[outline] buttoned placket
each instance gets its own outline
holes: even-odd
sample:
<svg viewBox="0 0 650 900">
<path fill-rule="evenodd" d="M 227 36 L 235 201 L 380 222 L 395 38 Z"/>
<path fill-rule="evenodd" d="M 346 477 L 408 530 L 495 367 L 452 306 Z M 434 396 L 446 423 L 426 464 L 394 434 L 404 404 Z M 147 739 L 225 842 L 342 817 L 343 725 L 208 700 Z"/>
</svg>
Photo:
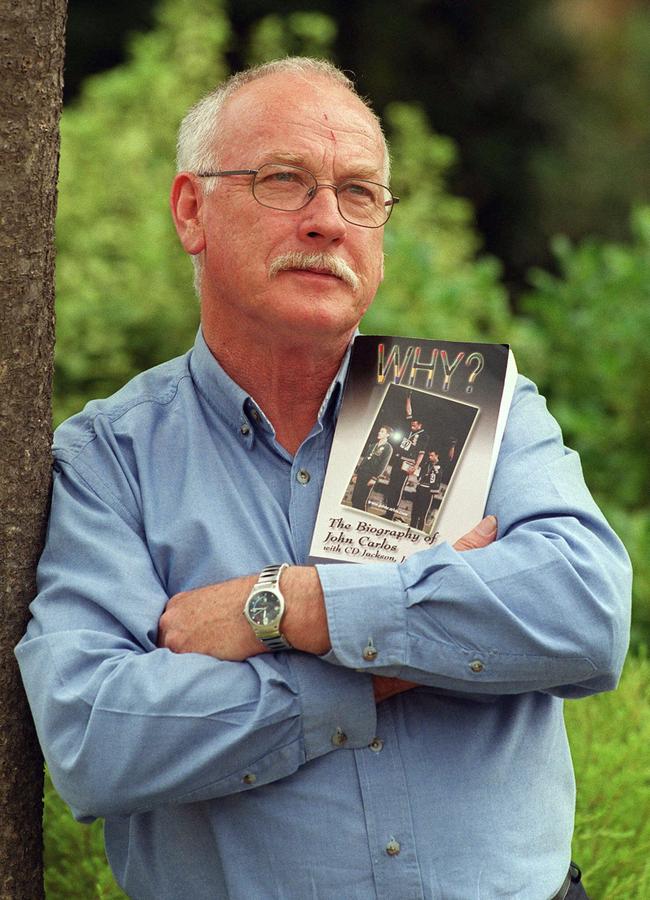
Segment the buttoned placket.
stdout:
<svg viewBox="0 0 650 900">
<path fill-rule="evenodd" d="M 297 559 L 306 562 L 309 552 L 313 527 L 324 481 L 326 458 L 327 432 L 319 422 L 298 449 L 292 461 L 291 470 L 291 489 L 289 507 L 289 522 L 294 543 Z"/>
<path fill-rule="evenodd" d="M 416 852 L 415 833 L 408 797 L 405 773 L 397 742 L 394 715 L 389 705 L 379 704 L 377 711 L 377 735 L 366 748 L 354 750 L 370 844 L 369 848 L 372 861 L 378 900 L 392 900 L 396 897 L 407 897 L 411 900 L 424 900 L 422 880 Z"/>
<path fill-rule="evenodd" d="M 354 752 L 368 830 L 369 847 L 379 900 L 391 900 L 398 895 L 418 900 L 423 897 L 412 819 L 406 789 L 406 779 L 398 749 L 394 722 L 388 706 L 378 709 L 378 732 L 364 749 L 347 750 L 348 736 L 336 723 L 332 723 L 331 742 L 333 752 Z M 295 560 L 301 562 L 307 561 L 312 528 L 323 485 L 329 441 L 328 429 L 319 421 L 293 457 L 278 444 L 266 419 L 250 403 L 244 405 L 240 423 L 240 439 L 248 449 L 255 452 L 260 443 L 265 443 L 289 468 L 289 523 L 293 539 Z M 365 662 L 373 661 L 380 651 L 370 638 L 362 649 Z M 258 779 L 254 772 L 246 772 L 241 779 L 247 787 L 253 787 Z"/>
</svg>

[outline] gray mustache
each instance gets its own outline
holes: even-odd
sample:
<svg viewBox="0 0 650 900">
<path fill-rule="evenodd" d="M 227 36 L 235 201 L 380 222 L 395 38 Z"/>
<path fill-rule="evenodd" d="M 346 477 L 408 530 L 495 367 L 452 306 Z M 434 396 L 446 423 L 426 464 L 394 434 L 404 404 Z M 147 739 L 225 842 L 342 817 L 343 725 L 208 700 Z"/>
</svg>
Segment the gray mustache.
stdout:
<svg viewBox="0 0 650 900">
<path fill-rule="evenodd" d="M 347 263 L 335 255 L 322 252 L 307 253 L 298 251 L 293 251 L 281 255 L 273 260 L 269 268 L 269 277 L 273 278 L 283 271 L 293 269 L 307 270 L 314 269 L 324 270 L 342 280 L 355 291 L 360 287 L 360 279 Z"/>
</svg>

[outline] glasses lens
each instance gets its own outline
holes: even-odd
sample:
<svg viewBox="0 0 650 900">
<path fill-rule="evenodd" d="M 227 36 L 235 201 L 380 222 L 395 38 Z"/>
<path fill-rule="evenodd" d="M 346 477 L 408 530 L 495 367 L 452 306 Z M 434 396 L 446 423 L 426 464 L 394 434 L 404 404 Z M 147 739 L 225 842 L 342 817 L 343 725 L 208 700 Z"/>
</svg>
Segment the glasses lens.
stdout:
<svg viewBox="0 0 650 900">
<path fill-rule="evenodd" d="M 272 208 L 289 211 L 300 209 L 308 202 L 317 186 L 316 178 L 305 169 L 288 165 L 272 164 L 265 164 L 258 170 L 253 183 L 253 193 L 256 199 L 260 204 Z"/>
<path fill-rule="evenodd" d="M 351 223 L 369 227 L 377 227 L 383 225 L 387 220 L 392 210 L 392 194 L 385 186 L 369 181 L 357 180 L 344 183 L 337 189 L 340 212 Z"/>
</svg>

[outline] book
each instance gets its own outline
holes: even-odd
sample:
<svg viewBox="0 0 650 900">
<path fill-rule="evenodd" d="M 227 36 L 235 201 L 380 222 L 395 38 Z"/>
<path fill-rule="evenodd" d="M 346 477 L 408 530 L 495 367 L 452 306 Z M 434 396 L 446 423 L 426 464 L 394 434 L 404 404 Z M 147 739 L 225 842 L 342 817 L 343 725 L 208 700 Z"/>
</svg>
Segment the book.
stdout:
<svg viewBox="0 0 650 900">
<path fill-rule="evenodd" d="M 310 562 L 401 562 L 413 553 L 443 541 L 454 542 L 482 519 L 517 375 L 513 353 L 506 344 L 440 341 L 401 337 L 358 335 L 353 342 L 349 367 L 310 550 Z"/>
</svg>

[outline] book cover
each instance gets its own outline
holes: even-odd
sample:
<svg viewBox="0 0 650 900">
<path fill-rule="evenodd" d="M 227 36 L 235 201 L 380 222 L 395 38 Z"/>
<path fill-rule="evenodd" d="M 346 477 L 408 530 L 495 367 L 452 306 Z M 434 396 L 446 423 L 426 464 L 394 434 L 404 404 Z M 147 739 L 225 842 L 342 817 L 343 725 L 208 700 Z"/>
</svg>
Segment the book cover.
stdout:
<svg viewBox="0 0 650 900">
<path fill-rule="evenodd" d="M 400 337 L 360 335 L 354 340 L 345 388 L 327 470 L 310 552 L 310 562 L 401 562 L 414 552 L 443 541 L 454 542 L 481 520 L 518 372 L 508 345 L 430 340 Z"/>
</svg>

